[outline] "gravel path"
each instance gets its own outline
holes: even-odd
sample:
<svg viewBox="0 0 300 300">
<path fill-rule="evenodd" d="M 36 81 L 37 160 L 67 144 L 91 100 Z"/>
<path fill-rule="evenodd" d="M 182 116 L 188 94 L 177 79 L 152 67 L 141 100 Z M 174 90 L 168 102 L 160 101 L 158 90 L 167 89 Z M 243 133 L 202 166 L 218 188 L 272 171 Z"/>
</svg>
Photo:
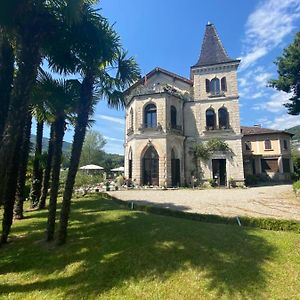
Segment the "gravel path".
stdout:
<svg viewBox="0 0 300 300">
<path fill-rule="evenodd" d="M 246 216 L 267 217 L 300 220 L 300 199 L 296 197 L 292 190 L 291 185 L 278 185 L 274 186 L 257 187 L 244 189 L 218 189 L 196 190 L 189 189 L 169 190 L 133 190 L 109 192 L 113 196 L 123 200 L 152 205 L 157 205 L 162 207 L 190 212 L 228 216 Z"/>
</svg>

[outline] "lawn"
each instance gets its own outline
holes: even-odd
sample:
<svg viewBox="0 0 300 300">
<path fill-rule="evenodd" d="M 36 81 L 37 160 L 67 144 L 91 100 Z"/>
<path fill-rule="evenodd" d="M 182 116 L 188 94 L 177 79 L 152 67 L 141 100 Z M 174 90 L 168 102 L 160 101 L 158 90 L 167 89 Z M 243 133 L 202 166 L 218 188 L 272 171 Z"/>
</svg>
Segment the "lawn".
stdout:
<svg viewBox="0 0 300 300">
<path fill-rule="evenodd" d="M 268 231 L 228 225 L 211 224 L 127 210 L 111 200 L 102 199 L 99 194 L 75 200 L 73 204 L 68 243 L 60 247 L 44 242 L 44 232 L 47 212 L 43 211 L 28 212 L 25 220 L 15 222 L 9 244 L 0 249 L 0 298 L 7 299 L 226 299 L 300 299 L 300 235 L 296 233 Z"/>
</svg>

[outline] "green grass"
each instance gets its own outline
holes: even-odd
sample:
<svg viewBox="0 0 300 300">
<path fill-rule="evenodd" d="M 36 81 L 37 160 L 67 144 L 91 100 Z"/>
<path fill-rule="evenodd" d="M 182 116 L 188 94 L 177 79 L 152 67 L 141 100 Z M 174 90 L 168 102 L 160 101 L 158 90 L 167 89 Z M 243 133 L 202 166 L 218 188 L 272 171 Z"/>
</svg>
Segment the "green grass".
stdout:
<svg viewBox="0 0 300 300">
<path fill-rule="evenodd" d="M 300 235 L 293 232 L 280 232 L 218 224 L 212 224 L 141 212 L 127 210 L 115 202 L 96 195 L 74 201 L 67 245 L 60 247 L 44 242 L 44 234 L 46 218 L 46 211 L 27 212 L 28 219 L 15 222 L 11 236 L 11 242 L 0 249 L 0 298 L 9 299 L 190 299 L 300 299 Z"/>
</svg>

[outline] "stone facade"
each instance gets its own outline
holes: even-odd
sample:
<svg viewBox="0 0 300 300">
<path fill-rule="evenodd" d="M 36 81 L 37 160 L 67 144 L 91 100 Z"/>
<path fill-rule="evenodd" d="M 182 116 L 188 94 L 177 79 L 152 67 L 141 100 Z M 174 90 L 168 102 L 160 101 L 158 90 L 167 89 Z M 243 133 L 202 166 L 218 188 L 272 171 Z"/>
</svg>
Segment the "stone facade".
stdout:
<svg viewBox="0 0 300 300">
<path fill-rule="evenodd" d="M 197 64 L 191 68 L 191 80 L 187 79 L 159 68 L 154 69 L 142 79 L 127 90 L 125 94 L 126 100 L 125 175 L 139 185 L 156 185 L 163 186 L 192 185 L 195 178 L 202 181 L 213 179 L 221 185 L 227 185 L 230 179 L 243 183 L 244 177 L 239 107 L 239 100 L 236 74 L 239 62 L 228 57 L 213 27 L 209 24 L 206 29 L 201 55 Z M 207 161 L 196 161 L 193 150 L 194 145 L 204 143 L 214 138 L 222 140 L 228 144 L 231 151 L 223 152 L 215 151 Z M 219 52 L 212 59 L 208 47 L 212 44 L 219 44 L 215 51 Z M 218 60 L 222 57 L 222 63 Z M 214 43 L 210 42 L 214 38 Z"/>
</svg>

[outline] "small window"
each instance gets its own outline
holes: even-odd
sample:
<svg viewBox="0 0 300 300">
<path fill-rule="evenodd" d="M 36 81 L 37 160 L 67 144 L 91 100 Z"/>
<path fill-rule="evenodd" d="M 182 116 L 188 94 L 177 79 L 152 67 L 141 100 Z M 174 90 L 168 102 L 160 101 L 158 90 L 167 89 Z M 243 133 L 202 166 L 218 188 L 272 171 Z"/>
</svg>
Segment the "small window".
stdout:
<svg viewBox="0 0 300 300">
<path fill-rule="evenodd" d="M 129 126 L 130 124 L 129 128 L 133 128 L 134 120 L 134 115 L 133 110 L 131 107 L 130 114 L 130 122 Z"/>
<path fill-rule="evenodd" d="M 283 140 L 283 148 L 284 150 L 288 150 L 288 145 L 287 140 Z"/>
<path fill-rule="evenodd" d="M 227 109 L 225 107 L 221 107 L 218 111 L 219 124 L 219 128 L 222 129 L 228 129 L 229 127 L 229 118 Z"/>
<path fill-rule="evenodd" d="M 206 79 L 206 92 L 209 93 L 210 91 L 210 80 Z"/>
<path fill-rule="evenodd" d="M 227 91 L 227 88 L 226 77 L 223 77 L 221 80 L 221 90 L 225 92 Z"/>
<path fill-rule="evenodd" d="M 175 107 L 173 106 L 171 106 L 171 128 L 174 128 L 172 129 L 176 128 L 177 122 L 177 111 Z"/>
<path fill-rule="evenodd" d="M 265 150 L 272 150 L 271 142 L 272 141 L 268 139 L 267 140 L 266 139 L 264 143 L 265 147 Z"/>
<path fill-rule="evenodd" d="M 210 86 L 211 90 L 211 94 L 214 95 L 220 95 L 220 80 L 218 78 L 214 78 L 211 80 L 211 84 Z"/>
<path fill-rule="evenodd" d="M 145 111 L 145 118 L 144 120 L 145 128 L 155 128 L 157 125 L 157 112 L 155 104 L 150 104 L 146 106 Z"/>
<path fill-rule="evenodd" d="M 210 109 L 207 109 L 206 114 L 206 126 L 207 130 L 211 130 L 215 129 L 215 113 L 213 109 L 212 108 L 208 108 Z"/>
<path fill-rule="evenodd" d="M 251 151 L 252 149 L 251 142 L 250 141 L 246 141 L 245 143 L 245 147 L 247 151 Z"/>
</svg>

